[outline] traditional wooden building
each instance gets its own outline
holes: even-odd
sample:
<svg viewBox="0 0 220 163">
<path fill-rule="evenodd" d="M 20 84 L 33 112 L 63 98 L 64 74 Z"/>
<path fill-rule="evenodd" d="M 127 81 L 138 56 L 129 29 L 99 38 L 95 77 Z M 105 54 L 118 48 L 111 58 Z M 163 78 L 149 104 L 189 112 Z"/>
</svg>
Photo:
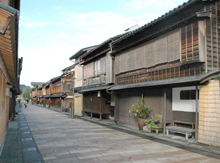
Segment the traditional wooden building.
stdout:
<svg viewBox="0 0 220 163">
<path fill-rule="evenodd" d="M 74 79 L 73 80 L 75 70 L 75 66 L 74 64 L 70 66 L 69 66 L 62 70 L 63 74 L 63 75 L 61 79 L 61 92 L 65 93 L 66 95 L 64 99 L 63 98 L 62 109 L 65 111 L 70 111 L 68 110 L 74 106 L 72 106 L 73 104 L 73 91 L 72 91 Z"/>
<path fill-rule="evenodd" d="M 45 83 L 44 83 L 42 87 L 43 93 L 43 105 L 44 107 L 48 107 L 49 109 L 50 105 L 50 98 L 49 100 L 51 92 L 50 91 L 50 81 L 49 81 Z"/>
<path fill-rule="evenodd" d="M 8 125 L 9 118 L 14 119 L 15 113 L 16 99 L 16 95 L 20 94 L 19 87 L 20 83 L 19 82 L 20 74 L 22 67 L 22 57 L 20 60 L 18 57 L 18 29 L 19 23 L 18 25 L 19 20 L 20 0 L 0 0 L 0 156 L 5 141 L 5 137 Z"/>
<path fill-rule="evenodd" d="M 36 88 L 37 90 L 37 100 L 39 105 L 43 105 L 43 92 L 42 87 L 43 89 L 43 85 L 44 84 L 40 85 Z"/>
<path fill-rule="evenodd" d="M 112 55 L 115 59 L 114 71 L 115 77 L 115 86 L 108 90 L 116 93 L 115 109 L 116 119 L 119 123 L 136 126 L 136 120 L 128 111 L 131 105 L 134 104 L 143 97 L 144 104 L 149 105 L 153 110 L 152 114 L 159 113 L 163 114 L 164 128 L 174 121 L 184 122 L 194 124 L 195 122 L 196 138 L 199 142 L 212 145 L 220 146 L 220 141 L 219 136 L 220 132 L 219 128 L 220 122 L 220 107 L 219 103 L 220 95 L 220 84 L 219 80 L 220 66 L 220 27 L 220 1 L 213 1 L 191 0 L 189 1 L 136 30 L 127 34 L 111 43 Z"/>
<path fill-rule="evenodd" d="M 61 75 L 59 76 L 58 76 L 54 78 L 50 81 L 50 93 L 51 91 L 50 98 L 50 107 L 52 108 L 56 108 L 62 110 L 62 102 L 65 97 L 66 97 L 66 94 L 62 92 L 61 91 L 61 81 L 62 75 Z"/>
<path fill-rule="evenodd" d="M 83 83 L 83 66 L 79 64 L 80 62 L 79 58 L 83 55 L 96 47 L 97 46 L 92 46 L 90 47 L 84 48 L 80 50 L 69 58 L 70 62 L 71 61 L 75 60 L 75 64 L 74 62 L 75 67 L 75 71 L 73 79 L 73 84 L 74 88 L 72 88 L 72 90 L 74 94 L 74 115 L 81 116 L 83 115 L 83 94 L 78 92 L 82 89 Z"/>
<path fill-rule="evenodd" d="M 113 64 L 114 66 L 113 58 L 115 58 L 111 56 L 111 47 L 108 45 L 112 42 L 123 35 L 119 35 L 114 37 L 113 37 L 105 41 L 93 49 L 91 50 L 79 57 L 80 65 L 83 65 L 83 89 L 78 92 L 83 93 L 83 112 L 88 113 L 92 116 L 91 117 L 95 114 L 99 115 L 101 120 L 102 119 L 102 115 L 110 115 L 113 119 L 114 117 L 114 107 L 112 106 L 111 99 L 114 96 L 105 90 L 110 87 L 114 84 L 114 78 L 113 71 L 114 73 Z"/>
<path fill-rule="evenodd" d="M 38 96 L 39 92 L 38 94 L 39 90 L 38 92 L 38 87 L 41 87 L 40 89 L 42 89 L 42 86 L 44 83 L 42 82 L 31 82 L 31 88 L 32 86 L 31 91 L 31 102 L 34 103 L 39 103 L 39 94 Z"/>
</svg>

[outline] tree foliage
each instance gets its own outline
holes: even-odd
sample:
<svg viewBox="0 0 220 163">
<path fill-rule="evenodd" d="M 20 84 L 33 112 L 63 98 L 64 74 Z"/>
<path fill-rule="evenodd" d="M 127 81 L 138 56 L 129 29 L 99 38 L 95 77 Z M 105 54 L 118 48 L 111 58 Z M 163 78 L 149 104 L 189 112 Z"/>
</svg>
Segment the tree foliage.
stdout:
<svg viewBox="0 0 220 163">
<path fill-rule="evenodd" d="M 22 92 L 22 96 L 24 100 L 30 100 L 30 96 L 31 90 L 30 88 L 24 88 L 24 91 Z"/>
</svg>

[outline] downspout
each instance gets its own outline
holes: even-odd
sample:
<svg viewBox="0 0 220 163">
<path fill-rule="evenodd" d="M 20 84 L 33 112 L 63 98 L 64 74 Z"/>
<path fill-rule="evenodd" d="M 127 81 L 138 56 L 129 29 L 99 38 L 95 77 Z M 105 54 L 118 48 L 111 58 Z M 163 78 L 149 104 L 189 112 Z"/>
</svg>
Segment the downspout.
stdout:
<svg viewBox="0 0 220 163">
<path fill-rule="evenodd" d="M 110 45 L 110 51 L 109 56 L 113 59 L 111 60 L 115 60 L 115 57 L 111 55 L 112 51 L 112 44 L 110 42 L 109 47 Z M 109 89 L 115 86 L 115 84 L 111 86 L 106 89 L 106 91 L 107 93 L 112 95 L 113 93 L 108 91 L 108 89 Z M 114 83 L 115 83 L 115 82 L 114 81 Z"/>
</svg>

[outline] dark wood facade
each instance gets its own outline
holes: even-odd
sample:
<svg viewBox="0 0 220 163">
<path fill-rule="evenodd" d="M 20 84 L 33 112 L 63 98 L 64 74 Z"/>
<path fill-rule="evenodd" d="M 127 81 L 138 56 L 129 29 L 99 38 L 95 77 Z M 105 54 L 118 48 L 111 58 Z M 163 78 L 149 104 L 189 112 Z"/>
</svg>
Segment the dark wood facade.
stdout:
<svg viewBox="0 0 220 163">
<path fill-rule="evenodd" d="M 133 89 L 121 90 L 120 92 L 116 92 L 116 104 L 115 108 L 116 112 L 116 120 L 120 123 L 137 127 L 137 117 L 133 117 L 129 112 L 129 108 L 130 109 L 132 104 L 137 104 L 141 99 L 143 96 L 143 104 L 149 106 L 151 107 L 149 108 L 153 108 L 153 110 L 150 115 L 161 114 L 163 114 L 164 100 L 163 92 L 164 90 L 161 88 L 137 88 Z M 172 89 L 170 88 L 166 90 L 167 95 L 166 100 L 167 113 L 166 115 L 167 123 L 171 123 L 172 121 Z"/>
<path fill-rule="evenodd" d="M 186 86 L 199 85 L 199 83 L 193 82 L 186 82 L 183 84 L 166 84 L 173 79 L 176 79 L 199 76 L 219 69 L 220 62 L 218 61 L 220 57 L 219 48 L 220 48 L 219 44 L 220 2 L 189 1 L 181 6 L 140 28 L 116 40 L 111 43 L 113 50 L 112 55 L 115 56 L 115 67 L 114 72 L 115 76 L 116 86 L 124 86 L 123 89 L 115 91 L 116 95 L 116 119 L 118 122 L 135 126 L 137 121 L 128 111 L 132 104 L 135 104 L 143 96 L 145 104 L 150 106 L 154 111 L 150 114 L 164 114 L 164 105 L 166 110 L 166 116 L 162 118 L 167 121 L 165 123 L 170 123 L 176 119 L 189 122 L 198 121 L 196 117 L 199 113 L 184 111 L 177 111 L 172 109 L 172 89 L 176 87 L 182 87 Z M 137 83 L 149 83 L 153 86 L 139 88 Z M 163 80 L 166 86 L 154 86 L 154 82 L 157 83 Z M 128 88 L 132 85 L 135 85 L 136 89 Z M 164 99 L 164 89 L 166 89 L 165 93 L 166 95 Z M 165 98 L 166 103 L 163 102 Z"/>
<path fill-rule="evenodd" d="M 92 92 L 84 93 L 83 100 L 84 108 L 84 112 L 87 112 L 97 114 L 110 114 L 111 107 L 110 104 L 110 94 L 106 93 L 106 91 L 100 91 L 100 97 L 97 96 L 97 91 Z"/>
<path fill-rule="evenodd" d="M 91 114 L 95 113 L 100 115 L 100 118 L 102 118 L 102 114 L 106 114 L 110 115 L 114 117 L 114 112 L 113 110 L 113 114 L 111 114 L 111 108 L 115 106 L 111 106 L 111 95 L 108 93 L 106 93 L 106 89 L 114 83 L 113 72 L 114 72 L 113 63 L 113 58 L 111 55 L 111 50 L 109 44 L 110 43 L 117 38 L 118 38 L 122 35 L 120 35 L 109 39 L 102 43 L 98 46 L 80 57 L 81 63 L 83 66 L 83 88 L 81 91 L 83 94 L 83 111 L 86 113 L 91 113 Z"/>
</svg>

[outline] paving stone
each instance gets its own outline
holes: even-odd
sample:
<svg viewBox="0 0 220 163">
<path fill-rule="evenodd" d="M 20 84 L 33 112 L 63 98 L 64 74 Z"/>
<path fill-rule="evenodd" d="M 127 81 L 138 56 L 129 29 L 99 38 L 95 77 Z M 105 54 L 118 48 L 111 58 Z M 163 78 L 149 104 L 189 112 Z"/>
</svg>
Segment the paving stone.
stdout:
<svg viewBox="0 0 220 163">
<path fill-rule="evenodd" d="M 135 163 L 148 162 L 152 163 L 157 162 L 163 163 L 182 162 L 220 162 L 218 155 L 181 145 L 166 141 L 154 139 L 145 135 L 138 131 L 124 129 L 118 127 L 109 120 L 105 121 L 106 120 L 99 121 L 94 118 L 91 120 L 84 118 L 70 118 L 61 112 L 58 112 L 33 105 L 29 105 L 28 107 L 20 118 L 20 121 L 18 126 L 20 130 L 20 143 L 22 151 L 24 153 L 24 159 L 28 160 L 28 157 L 33 156 L 33 161 L 37 162 L 37 156 L 41 157 L 45 163 L 65 162 L 69 163 L 113 163 L 131 163 L 131 162 Z M 10 138 L 16 141 L 16 137 L 12 137 Z M 29 131 L 23 130 L 25 129 L 29 129 Z M 23 147 L 28 147 L 28 150 Z M 31 147 L 36 149 L 29 148 Z"/>
</svg>

